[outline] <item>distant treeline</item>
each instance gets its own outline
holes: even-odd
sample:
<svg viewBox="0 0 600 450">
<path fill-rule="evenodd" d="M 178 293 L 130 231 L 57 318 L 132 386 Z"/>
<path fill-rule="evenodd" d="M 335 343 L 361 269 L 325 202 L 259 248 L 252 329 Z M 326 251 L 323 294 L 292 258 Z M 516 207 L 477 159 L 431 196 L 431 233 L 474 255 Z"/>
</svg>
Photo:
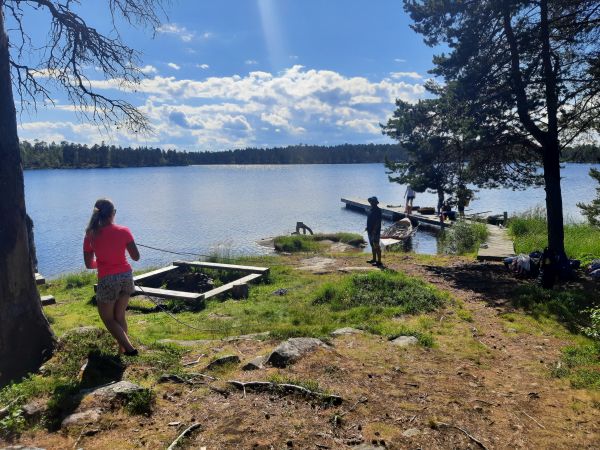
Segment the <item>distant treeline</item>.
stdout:
<svg viewBox="0 0 600 450">
<path fill-rule="evenodd" d="M 224 151 L 189 152 L 145 147 L 138 148 L 110 146 L 103 143 L 90 146 L 64 142 L 59 144 L 40 142 L 30 143 L 24 140 L 21 144 L 21 156 L 25 169 L 67 168 L 96 168 L 170 166 L 181 166 L 197 164 L 341 164 L 368 163 L 383 163 L 386 158 L 396 161 L 406 160 L 406 152 L 398 144 L 346 144 L 334 146 L 301 145 L 266 149 L 252 148 Z M 588 144 L 571 147 L 563 151 L 563 162 L 600 163 L 600 146 Z"/>
<path fill-rule="evenodd" d="M 600 146 L 592 144 L 586 144 L 566 148 L 562 153 L 562 160 L 565 162 L 598 163 L 600 163 Z"/>
<path fill-rule="evenodd" d="M 347 144 L 332 146 L 301 145 L 266 149 L 252 148 L 224 151 L 189 152 L 143 147 L 136 148 L 111 146 L 103 144 L 90 146 L 65 142 L 48 144 L 44 142 L 30 143 L 24 140 L 21 144 L 21 153 L 24 169 L 65 168 L 99 168 L 122 167 L 175 166 L 199 164 L 340 164 L 367 163 L 383 163 L 386 157 L 395 160 L 405 160 L 405 151 L 397 144 L 362 144 L 355 145 Z"/>
</svg>

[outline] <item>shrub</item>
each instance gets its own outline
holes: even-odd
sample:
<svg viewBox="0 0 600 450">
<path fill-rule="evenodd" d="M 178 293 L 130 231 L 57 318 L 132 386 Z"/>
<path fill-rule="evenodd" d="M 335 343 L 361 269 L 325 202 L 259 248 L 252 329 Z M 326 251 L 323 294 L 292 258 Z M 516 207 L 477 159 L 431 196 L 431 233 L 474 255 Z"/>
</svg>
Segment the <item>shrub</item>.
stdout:
<svg viewBox="0 0 600 450">
<path fill-rule="evenodd" d="M 128 398 L 125 408 L 128 413 L 132 415 L 151 415 L 155 402 L 155 395 L 153 391 L 149 389 L 145 389 L 132 393 Z"/>
<path fill-rule="evenodd" d="M 398 313 L 404 313 L 413 314 L 424 311 L 431 311 L 443 303 L 443 296 L 433 287 L 417 279 L 411 278 L 401 273 L 377 271 L 366 274 L 356 274 L 345 278 L 339 283 L 334 284 L 330 283 L 324 284 L 316 294 L 315 304 L 329 304 L 335 310 L 342 310 L 360 306 L 392 306 L 398 308 Z"/>
<path fill-rule="evenodd" d="M 476 251 L 481 243 L 485 242 L 489 233 L 485 224 L 476 222 L 468 222 L 460 220 L 454 223 L 450 229 L 443 234 L 442 243 L 445 252 L 459 255 L 469 253 Z"/>
</svg>

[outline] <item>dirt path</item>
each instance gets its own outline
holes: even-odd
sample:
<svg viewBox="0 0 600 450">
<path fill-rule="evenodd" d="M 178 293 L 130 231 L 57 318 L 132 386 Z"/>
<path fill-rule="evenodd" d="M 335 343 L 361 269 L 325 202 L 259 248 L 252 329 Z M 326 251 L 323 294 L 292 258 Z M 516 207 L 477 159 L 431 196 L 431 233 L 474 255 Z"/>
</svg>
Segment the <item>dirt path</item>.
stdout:
<svg viewBox="0 0 600 450">
<path fill-rule="evenodd" d="M 516 282 L 504 273 L 500 265 L 459 261 L 441 266 L 408 256 L 394 258 L 387 267 L 421 277 L 448 292 L 461 303 L 462 318 L 455 307 L 445 308 L 428 319 L 437 345 L 431 349 L 415 346 L 400 349 L 381 337 L 364 334 L 342 336 L 332 340 L 332 348 L 319 350 L 286 369 L 271 368 L 256 372 L 235 371 L 222 374 L 220 382 L 192 386 L 168 383 L 154 386 L 158 396 L 156 411 L 151 417 L 133 418 L 119 411 L 109 414 L 94 426 L 93 434 L 34 432 L 24 436 L 21 442 L 50 448 L 73 448 L 74 444 L 87 449 L 165 448 L 186 425 L 196 422 L 202 425 L 190 438 L 183 448 L 205 449 L 344 449 L 367 443 L 389 449 L 422 448 L 555 449 L 600 448 L 600 398 L 586 391 L 573 389 L 564 381 L 550 377 L 549 372 L 567 341 L 553 334 L 511 323 L 504 314 L 511 312 L 508 296 Z M 275 375 L 295 380 L 309 380 L 346 399 L 341 407 L 326 407 L 314 401 L 271 393 L 217 392 L 225 379 L 264 380 Z M 278 343 L 271 341 L 241 341 L 197 349 L 198 354 L 229 350 L 246 360 L 269 351 Z M 336 256 L 336 263 L 326 265 L 329 271 L 358 266 L 357 259 L 351 256 Z"/>
</svg>

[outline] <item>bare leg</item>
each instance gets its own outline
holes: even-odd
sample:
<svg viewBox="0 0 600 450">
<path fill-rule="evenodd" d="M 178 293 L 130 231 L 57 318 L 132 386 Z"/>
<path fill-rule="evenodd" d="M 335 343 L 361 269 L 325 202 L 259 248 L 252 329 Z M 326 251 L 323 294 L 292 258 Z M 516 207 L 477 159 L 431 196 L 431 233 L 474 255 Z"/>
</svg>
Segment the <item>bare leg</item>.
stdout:
<svg viewBox="0 0 600 450">
<path fill-rule="evenodd" d="M 101 318 L 107 329 L 117 341 L 120 347 L 127 351 L 132 351 L 134 348 L 129 340 L 128 336 L 119 323 L 115 318 L 115 305 L 111 303 L 98 303 L 98 310 Z"/>
<path fill-rule="evenodd" d="M 126 309 L 129 303 L 130 295 L 126 294 L 122 294 L 115 303 L 114 308 L 114 317 L 117 322 L 123 330 L 126 335 L 128 331 L 128 328 L 126 318 Z M 124 347 L 120 345 L 120 352 L 127 351 Z"/>
<path fill-rule="evenodd" d="M 382 254 L 381 246 L 379 245 L 377 245 L 374 249 L 373 251 L 374 257 L 379 264 L 381 264 Z"/>
</svg>

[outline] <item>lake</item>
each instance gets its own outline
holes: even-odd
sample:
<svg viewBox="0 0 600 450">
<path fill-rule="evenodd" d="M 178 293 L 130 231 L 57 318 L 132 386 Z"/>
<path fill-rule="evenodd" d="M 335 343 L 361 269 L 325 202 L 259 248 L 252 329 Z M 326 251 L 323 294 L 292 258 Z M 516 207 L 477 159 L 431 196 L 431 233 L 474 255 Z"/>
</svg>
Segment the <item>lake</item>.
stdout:
<svg viewBox="0 0 600 450">
<path fill-rule="evenodd" d="M 233 255 L 266 254 L 271 250 L 257 244 L 258 239 L 293 232 L 297 221 L 303 221 L 316 232 L 345 231 L 363 233 L 366 219 L 364 215 L 344 209 L 340 198 L 378 196 L 382 204 L 403 204 L 404 187 L 388 182 L 383 164 L 358 164 L 354 165 L 324 165 L 200 166 L 145 168 L 25 171 L 27 211 L 33 219 L 40 273 L 50 278 L 66 273 L 83 270 L 82 243 L 85 228 L 96 198 L 107 197 L 114 201 L 117 211 L 116 221 L 131 228 L 138 243 L 175 251 L 211 254 L 218 248 Z M 526 191 L 496 190 L 480 190 L 470 205 L 471 212 L 492 211 L 497 214 L 507 210 L 510 215 L 544 204 L 544 189 L 531 188 Z M 588 174 L 589 168 L 599 166 L 586 164 L 566 164 L 562 173 L 563 201 L 566 217 L 572 220 L 583 220 L 575 203 L 595 198 L 595 186 Z M 142 259 L 133 265 L 135 269 L 162 265 L 183 257 L 141 248 Z M 414 250 L 421 253 L 436 253 L 436 238 L 432 235 L 419 231 L 413 242 Z M 435 206 L 437 202 L 436 194 L 418 194 L 414 205 Z"/>
</svg>

